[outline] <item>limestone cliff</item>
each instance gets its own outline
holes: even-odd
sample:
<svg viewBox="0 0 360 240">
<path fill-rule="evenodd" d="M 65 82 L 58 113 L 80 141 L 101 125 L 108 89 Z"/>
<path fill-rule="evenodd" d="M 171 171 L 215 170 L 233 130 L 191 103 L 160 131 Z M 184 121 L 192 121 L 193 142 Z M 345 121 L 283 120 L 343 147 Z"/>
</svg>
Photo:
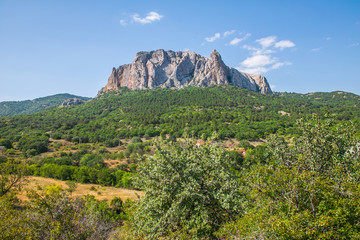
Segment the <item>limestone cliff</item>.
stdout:
<svg viewBox="0 0 360 240">
<path fill-rule="evenodd" d="M 266 78 L 260 75 L 247 74 L 225 65 L 221 58 L 220 54 L 214 49 L 209 59 L 190 51 L 181 51 L 177 52 L 171 51 L 165 51 L 161 49 L 156 51 L 146 52 L 138 52 L 134 60 L 131 64 L 126 64 L 113 69 L 106 86 L 100 90 L 100 93 L 113 90 L 117 90 L 121 87 L 127 87 L 132 90 L 137 89 L 170 88 L 175 88 L 180 89 L 188 86 L 203 87 L 211 85 L 228 84 L 245 88 L 265 94 L 273 93 L 272 92 Z"/>
</svg>

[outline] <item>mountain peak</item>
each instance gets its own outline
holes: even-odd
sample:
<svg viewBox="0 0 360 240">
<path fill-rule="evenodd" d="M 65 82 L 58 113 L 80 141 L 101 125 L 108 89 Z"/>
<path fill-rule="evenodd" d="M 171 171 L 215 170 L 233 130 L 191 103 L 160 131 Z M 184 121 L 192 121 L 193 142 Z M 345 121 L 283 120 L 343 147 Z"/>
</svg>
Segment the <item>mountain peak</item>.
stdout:
<svg viewBox="0 0 360 240">
<path fill-rule="evenodd" d="M 222 60 L 221 56 L 218 51 L 214 49 L 208 59 L 192 51 L 181 51 L 175 52 L 170 50 L 166 51 L 162 49 L 148 52 L 142 51 L 137 53 L 134 61 L 130 64 L 122 65 L 117 68 L 113 68 L 112 72 L 105 87 L 99 91 L 102 92 L 119 89 L 121 87 L 127 87 L 132 90 L 136 89 L 169 88 L 173 88 L 180 89 L 188 86 L 203 87 L 211 85 L 228 84 L 267 94 L 272 92 L 266 78 L 262 76 L 243 73 L 233 68 L 226 66 Z"/>
<path fill-rule="evenodd" d="M 221 57 L 219 53 L 216 49 L 214 49 L 211 54 L 210 58 L 213 57 Z"/>
</svg>

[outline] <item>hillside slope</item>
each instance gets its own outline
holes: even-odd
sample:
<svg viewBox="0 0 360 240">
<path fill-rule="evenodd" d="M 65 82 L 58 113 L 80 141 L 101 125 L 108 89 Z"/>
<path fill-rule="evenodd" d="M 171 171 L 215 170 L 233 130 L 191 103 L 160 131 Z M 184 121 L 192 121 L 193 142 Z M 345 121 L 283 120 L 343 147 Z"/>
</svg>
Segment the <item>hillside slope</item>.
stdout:
<svg viewBox="0 0 360 240">
<path fill-rule="evenodd" d="M 34 136 L 49 133 L 56 139 L 64 139 L 75 142 L 109 142 L 136 136 L 143 137 L 149 137 L 170 135 L 179 138 L 185 130 L 194 137 L 206 138 L 217 132 L 219 139 L 231 138 L 252 140 L 262 138 L 276 132 L 293 133 L 292 128 L 297 119 L 317 113 L 321 116 L 331 113 L 337 121 L 353 120 L 358 127 L 360 123 L 360 104 L 359 96 L 348 93 L 317 93 L 313 95 L 308 95 L 291 93 L 281 93 L 273 95 L 265 95 L 241 88 L 230 86 L 214 86 L 205 88 L 197 88 L 191 87 L 178 90 L 166 89 L 140 90 L 130 91 L 125 89 L 115 92 L 106 93 L 97 98 L 84 104 L 65 108 L 55 108 L 29 115 L 0 118 L 0 135 L 4 138 L 8 138 L 16 141 L 29 135 Z"/>
<path fill-rule="evenodd" d="M 73 95 L 65 93 L 66 94 L 58 94 L 41 98 L 37 98 L 33 100 L 17 101 L 8 101 L 0 102 L 0 117 L 5 116 L 12 116 L 16 115 L 29 114 L 41 111 L 45 109 L 54 107 L 58 106 L 68 99 L 77 98 L 86 101 L 92 98 L 77 96 Z"/>
</svg>

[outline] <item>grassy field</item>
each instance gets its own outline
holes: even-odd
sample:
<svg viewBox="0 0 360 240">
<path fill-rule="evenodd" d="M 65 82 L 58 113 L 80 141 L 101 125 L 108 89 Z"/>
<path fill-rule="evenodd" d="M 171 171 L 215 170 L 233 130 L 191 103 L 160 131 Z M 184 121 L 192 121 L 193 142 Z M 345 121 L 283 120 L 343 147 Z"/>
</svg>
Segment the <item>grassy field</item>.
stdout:
<svg viewBox="0 0 360 240">
<path fill-rule="evenodd" d="M 83 184 L 77 183 L 76 190 L 72 193 L 72 197 L 80 197 L 88 195 L 94 195 L 96 199 L 101 200 L 111 201 L 115 197 L 120 197 L 124 201 L 129 198 L 135 200 L 144 195 L 142 192 L 133 190 L 117 188 L 113 187 L 104 187 L 99 185 L 93 184 Z M 27 181 L 24 186 L 22 190 L 18 195 L 19 199 L 23 200 L 27 200 L 26 193 L 32 189 L 40 192 L 41 190 L 50 185 L 56 184 L 62 186 L 63 189 L 67 189 L 68 187 L 65 181 L 47 178 L 38 177 L 34 177 L 30 176 L 32 177 L 27 177 Z"/>
</svg>

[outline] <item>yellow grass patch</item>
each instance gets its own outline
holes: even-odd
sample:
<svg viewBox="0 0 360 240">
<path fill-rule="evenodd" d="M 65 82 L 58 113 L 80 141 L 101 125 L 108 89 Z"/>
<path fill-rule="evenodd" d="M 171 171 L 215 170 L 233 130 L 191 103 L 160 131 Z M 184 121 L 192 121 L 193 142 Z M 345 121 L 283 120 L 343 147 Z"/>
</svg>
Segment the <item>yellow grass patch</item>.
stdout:
<svg viewBox="0 0 360 240">
<path fill-rule="evenodd" d="M 104 187 L 99 185 L 93 184 L 84 184 L 76 183 L 77 187 L 71 196 L 74 197 L 82 197 L 88 195 L 94 195 L 96 199 L 101 200 L 105 200 L 109 202 L 115 197 L 120 197 L 124 201 L 129 198 L 133 200 L 137 200 L 139 195 L 140 198 L 144 195 L 143 192 L 139 191 L 118 188 L 112 187 Z M 68 188 L 66 181 L 64 181 L 53 179 L 40 177 L 36 177 L 30 176 L 32 177 L 27 177 L 27 182 L 24 186 L 22 190 L 18 195 L 19 199 L 23 200 L 27 200 L 26 193 L 30 190 L 35 190 L 39 192 L 47 186 L 56 184 L 61 186 L 64 190 Z"/>
</svg>

